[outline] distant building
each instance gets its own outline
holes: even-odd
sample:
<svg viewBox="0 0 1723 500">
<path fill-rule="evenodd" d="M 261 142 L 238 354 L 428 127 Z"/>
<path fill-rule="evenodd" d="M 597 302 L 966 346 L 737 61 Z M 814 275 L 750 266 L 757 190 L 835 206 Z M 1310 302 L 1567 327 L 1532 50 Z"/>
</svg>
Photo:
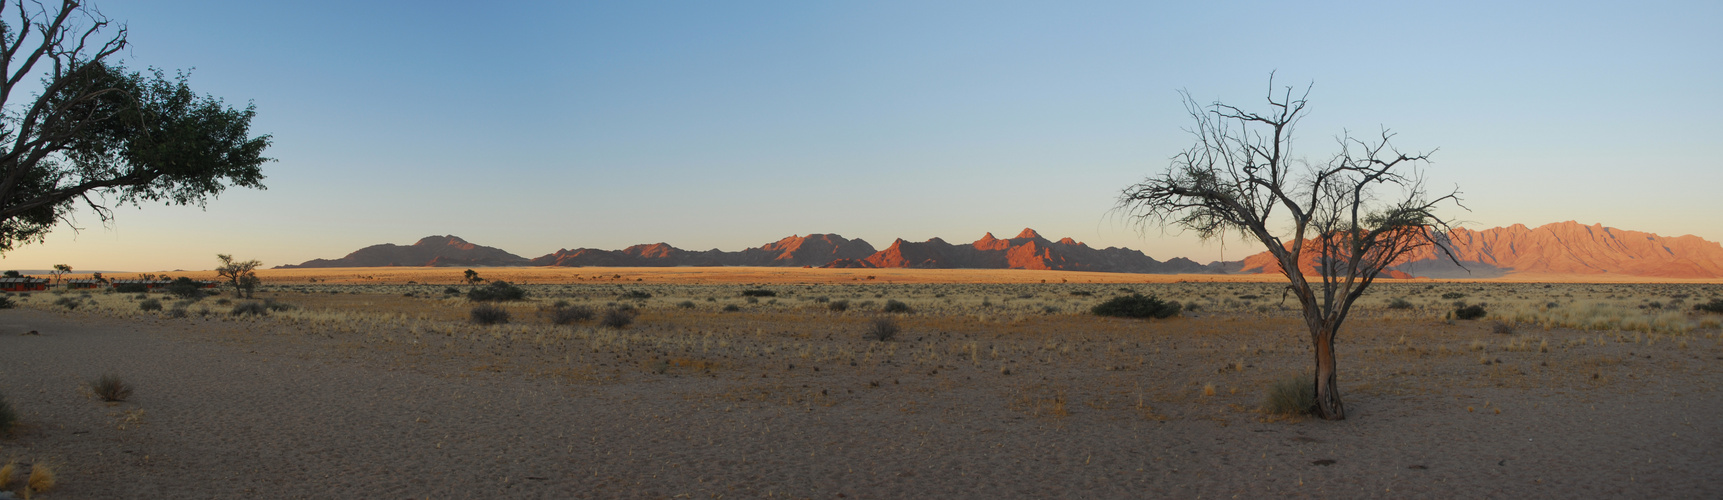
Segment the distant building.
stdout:
<svg viewBox="0 0 1723 500">
<path fill-rule="evenodd" d="M 26 278 L 0 278 L 0 291 L 9 292 L 19 292 L 42 291 L 47 290 L 50 282 L 46 279 L 32 278 L 24 277 Z"/>
</svg>

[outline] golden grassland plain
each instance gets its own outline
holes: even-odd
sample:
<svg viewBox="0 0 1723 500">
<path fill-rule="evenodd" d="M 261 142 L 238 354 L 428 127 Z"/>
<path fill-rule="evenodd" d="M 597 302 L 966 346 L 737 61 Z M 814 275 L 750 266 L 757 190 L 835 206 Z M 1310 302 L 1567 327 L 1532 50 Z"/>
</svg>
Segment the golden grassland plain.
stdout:
<svg viewBox="0 0 1723 500">
<path fill-rule="evenodd" d="M 23 307 L 65 316 L 141 322 L 226 346 L 290 345 L 305 357 L 333 357 L 450 379 L 501 377 L 591 389 L 640 386 L 698 412 L 854 412 L 863 407 L 893 415 L 953 411 L 946 401 L 962 401 L 960 412 L 1007 414 L 1062 429 L 1091 422 L 1206 422 L 1215 425 L 1322 425 L 1261 410 L 1265 391 L 1274 381 L 1309 370 L 1308 336 L 1284 284 L 1259 276 L 1156 276 L 1040 271 L 645 268 L 481 268 L 480 277 L 523 284 L 527 300 L 497 303 L 511 318 L 504 324 L 475 324 L 459 268 L 269 269 L 254 300 L 232 299 L 232 293 L 189 301 L 163 295 L 68 291 L 7 295 Z M 1339 337 L 1342 390 L 1350 402 L 1415 398 L 1447 411 L 1499 415 L 1534 411 L 1552 395 L 1584 402 L 1648 390 L 1645 384 L 1699 377 L 1686 392 L 1714 400 L 1723 347 L 1718 315 L 1694 311 L 1693 305 L 1723 298 L 1723 285 L 1707 283 L 1538 283 L 1379 281 L 1357 305 Z M 1117 319 L 1087 314 L 1094 304 L 1133 292 L 1183 303 L 1184 315 L 1166 320 Z M 593 319 L 556 325 L 554 312 L 571 307 L 631 311 L 629 325 L 610 328 Z M 892 318 L 903 328 L 891 342 L 868 339 L 870 323 L 880 317 Z M 1452 311 L 1472 304 L 1489 311 L 1481 320 L 1457 320 Z M 260 314 L 243 314 L 237 306 L 259 300 L 273 304 Z M 884 312 L 894 300 L 908 312 Z M 140 307 L 153 299 L 160 310 Z"/>
</svg>

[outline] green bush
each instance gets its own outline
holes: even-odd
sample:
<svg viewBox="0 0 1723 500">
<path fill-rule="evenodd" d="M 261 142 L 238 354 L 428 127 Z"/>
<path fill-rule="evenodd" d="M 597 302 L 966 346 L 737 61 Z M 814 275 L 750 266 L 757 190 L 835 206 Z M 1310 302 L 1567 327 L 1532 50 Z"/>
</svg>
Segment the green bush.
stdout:
<svg viewBox="0 0 1723 500">
<path fill-rule="evenodd" d="M 778 295 L 775 291 L 762 289 L 751 289 L 749 290 L 743 290 L 741 293 L 742 296 L 751 297 L 774 297 Z"/>
<path fill-rule="evenodd" d="M 524 290 L 505 281 L 494 281 L 485 286 L 474 288 L 467 293 L 467 297 L 470 301 L 479 302 L 508 301 L 515 301 L 524 300 L 527 295 Z"/>
<path fill-rule="evenodd" d="M 883 312 L 890 313 L 909 313 L 913 310 L 906 304 L 896 300 L 888 300 L 882 309 Z"/>
<path fill-rule="evenodd" d="M 1709 303 L 1701 304 L 1695 304 L 1694 309 L 1698 311 L 1723 314 L 1723 299 L 1712 299 Z"/>
<path fill-rule="evenodd" d="M 149 291 L 149 287 L 145 284 L 141 283 L 125 283 L 113 286 L 113 290 L 118 293 L 130 294 L 133 293 L 146 293 Z"/>
<path fill-rule="evenodd" d="M 1182 308 L 1179 303 L 1163 301 L 1155 297 L 1134 293 L 1127 296 L 1118 296 L 1096 305 L 1091 311 L 1093 315 L 1104 316 L 1138 318 L 1151 318 L 1162 319 L 1178 315 Z"/>
<path fill-rule="evenodd" d="M 163 309 L 163 306 L 160 300 L 151 298 L 143 301 L 139 303 L 139 309 L 143 311 L 158 311 Z"/>
<path fill-rule="evenodd" d="M 1263 410 L 1268 413 L 1286 415 L 1305 415 L 1313 413 L 1316 405 L 1314 379 L 1311 373 L 1285 377 L 1271 382 L 1263 406 Z"/>
<path fill-rule="evenodd" d="M 472 322 L 481 325 L 504 324 L 508 323 L 510 319 L 510 314 L 507 309 L 497 306 L 488 304 L 485 304 L 474 307 L 470 312 L 470 318 Z"/>
<path fill-rule="evenodd" d="M 1460 307 L 1453 311 L 1454 318 L 1463 320 L 1473 320 L 1485 317 L 1488 312 L 1480 305 L 1469 305 L 1471 306 Z"/>
</svg>

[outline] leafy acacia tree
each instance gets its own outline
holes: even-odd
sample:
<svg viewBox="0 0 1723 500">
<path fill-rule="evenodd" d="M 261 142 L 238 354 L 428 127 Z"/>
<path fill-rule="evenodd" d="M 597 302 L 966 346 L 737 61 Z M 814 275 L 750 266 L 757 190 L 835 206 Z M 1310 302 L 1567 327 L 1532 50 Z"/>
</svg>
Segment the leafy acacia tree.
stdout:
<svg viewBox="0 0 1723 500">
<path fill-rule="evenodd" d="M 263 150 L 271 143 L 269 136 L 250 137 L 249 126 L 255 108 L 232 109 L 216 98 L 193 93 L 183 72 L 170 79 L 157 69 L 146 73 L 128 71 L 112 57 L 127 45 L 127 28 L 115 25 L 94 9 L 71 0 L 48 3 L 20 0 L 0 0 L 0 147 L 0 252 L 19 244 L 42 240 L 53 225 L 67 220 L 80 201 L 106 223 L 112 220 L 112 206 L 150 202 L 200 206 L 230 185 L 262 189 Z"/>
<path fill-rule="evenodd" d="M 1289 291 L 1297 296 L 1314 351 L 1315 414 L 1324 419 L 1344 419 L 1345 411 L 1338 391 L 1334 339 L 1355 302 L 1386 269 L 1411 250 L 1434 244 L 1451 260 L 1455 260 L 1445 238 L 1450 225 L 1434 212 L 1440 203 L 1459 204 L 1458 190 L 1433 198 L 1426 194 L 1419 165 L 1428 163 L 1427 153 L 1403 153 L 1390 144 L 1394 135 L 1386 130 L 1364 140 L 1344 134 L 1336 139 L 1338 150 L 1324 161 L 1310 162 L 1293 156 L 1293 130 L 1306 108 L 1309 86 L 1297 98 L 1289 86 L 1278 96 L 1271 76 L 1266 113 L 1260 114 L 1218 102 L 1205 106 L 1181 92 L 1193 124 L 1194 145 L 1174 157 L 1168 170 L 1123 190 L 1116 206 L 1139 225 L 1188 229 L 1209 240 L 1236 231 L 1263 244 L 1289 281 Z M 1317 274 L 1315 284 L 1305 273 Z"/>
<path fill-rule="evenodd" d="M 256 276 L 255 270 L 262 265 L 259 260 L 237 261 L 230 255 L 224 254 L 218 254 L 218 260 L 222 263 L 216 268 L 217 276 L 228 279 L 234 288 L 236 297 L 250 298 L 256 286 L 260 283 L 260 279 Z"/>
<path fill-rule="evenodd" d="M 59 284 L 63 276 L 72 272 L 73 268 L 66 264 L 55 264 L 51 272 L 54 276 L 56 285 Z"/>
</svg>

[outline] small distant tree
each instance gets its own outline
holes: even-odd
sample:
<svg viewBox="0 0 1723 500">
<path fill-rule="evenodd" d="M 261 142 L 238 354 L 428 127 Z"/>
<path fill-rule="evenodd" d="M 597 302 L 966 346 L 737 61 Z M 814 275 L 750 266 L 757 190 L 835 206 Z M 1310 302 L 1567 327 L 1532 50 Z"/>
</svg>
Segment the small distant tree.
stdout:
<svg viewBox="0 0 1723 500">
<path fill-rule="evenodd" d="M 485 279 L 480 277 L 478 273 L 470 268 L 464 271 L 463 280 L 470 286 L 474 286 L 485 281 Z"/>
<path fill-rule="evenodd" d="M 250 298 L 255 287 L 260 283 L 260 279 L 255 275 L 255 269 L 262 265 L 259 260 L 237 261 L 231 256 L 226 254 L 218 254 L 218 258 L 221 263 L 216 269 L 218 276 L 227 278 L 235 289 L 236 297 Z"/>
<path fill-rule="evenodd" d="M 70 266 L 65 264 L 55 264 L 51 273 L 54 277 L 56 286 L 60 283 L 64 275 L 70 273 L 74 269 Z"/>
<path fill-rule="evenodd" d="M 11 278 L 23 278 L 23 275 L 19 271 L 13 270 L 4 271 L 3 276 L 0 277 Z"/>
<path fill-rule="evenodd" d="M 1458 205 L 1458 190 L 1434 198 L 1427 195 L 1418 165 L 1428 162 L 1428 154 L 1401 152 L 1390 143 L 1393 135 L 1384 129 L 1379 136 L 1360 139 L 1344 134 L 1336 139 L 1338 150 L 1324 161 L 1306 161 L 1294 156 L 1293 131 L 1305 108 L 1309 89 L 1294 99 L 1291 86 L 1278 96 L 1271 77 L 1267 112 L 1261 114 L 1218 102 L 1203 106 L 1183 92 L 1185 107 L 1194 121 L 1192 147 L 1173 157 L 1168 170 L 1123 190 L 1116 206 L 1143 226 L 1181 227 L 1209 240 L 1235 231 L 1262 244 L 1279 265 L 1299 303 L 1314 351 L 1315 415 L 1335 421 L 1346 417 L 1337 384 L 1335 337 L 1353 305 L 1377 277 L 1413 249 L 1433 245 L 1458 265 L 1444 236 L 1452 228 L 1434 210 L 1445 201 Z M 1321 280 L 1311 283 L 1304 274 L 1307 261 Z"/>
</svg>

